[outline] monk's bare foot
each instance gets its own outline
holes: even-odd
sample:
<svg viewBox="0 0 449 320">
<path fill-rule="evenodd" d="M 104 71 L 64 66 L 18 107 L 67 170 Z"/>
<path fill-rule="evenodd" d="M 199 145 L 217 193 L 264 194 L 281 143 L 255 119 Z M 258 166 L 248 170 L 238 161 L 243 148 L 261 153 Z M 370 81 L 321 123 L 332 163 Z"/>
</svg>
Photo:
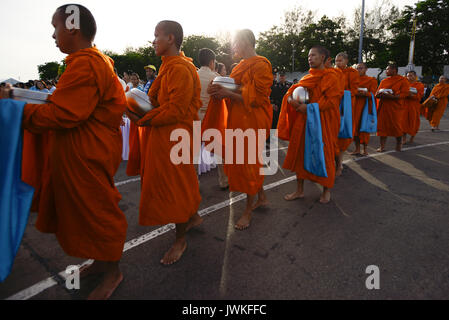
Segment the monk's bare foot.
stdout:
<svg viewBox="0 0 449 320">
<path fill-rule="evenodd" d="M 269 202 L 268 201 L 266 196 L 265 195 L 261 197 L 259 196 L 256 202 L 252 207 L 252 210 L 254 210 L 260 207 L 264 207 L 267 206 Z"/>
<path fill-rule="evenodd" d="M 411 137 L 408 143 L 410 144 L 414 143 L 414 137 Z"/>
<path fill-rule="evenodd" d="M 165 265 L 171 265 L 177 262 L 182 256 L 187 247 L 187 243 L 186 243 L 185 239 L 180 239 L 176 240 L 172 247 L 167 251 L 163 258 L 160 262 Z"/>
<path fill-rule="evenodd" d="M 323 204 L 328 204 L 330 202 L 331 196 L 330 190 L 324 190 L 320 198 L 319 202 Z"/>
<path fill-rule="evenodd" d="M 194 227 L 201 225 L 203 223 L 203 219 L 197 214 L 195 214 L 195 215 L 191 217 L 186 228 L 186 232 L 193 228 Z"/>
<path fill-rule="evenodd" d="M 360 155 L 360 149 L 358 149 L 353 152 L 349 154 L 351 155 L 356 155 L 354 156 Z"/>
<path fill-rule="evenodd" d="M 110 271 L 105 274 L 102 281 L 92 292 L 89 296 L 87 300 L 105 300 L 109 299 L 119 285 L 123 279 L 123 275 L 118 268 Z"/>
<path fill-rule="evenodd" d="M 401 152 L 402 150 L 402 144 L 397 144 L 395 149 L 397 152 Z"/>
<path fill-rule="evenodd" d="M 362 156 L 367 156 L 370 154 L 365 150 L 362 154 Z"/>
<path fill-rule="evenodd" d="M 380 152 L 385 152 L 385 149 L 382 147 L 380 147 L 375 151 Z"/>
<path fill-rule="evenodd" d="M 338 177 L 342 175 L 343 170 L 343 166 L 339 166 L 336 171 L 336 176 Z"/>
<path fill-rule="evenodd" d="M 95 261 L 91 264 L 86 265 L 82 266 L 79 270 L 80 278 L 83 279 L 88 277 L 92 275 L 96 275 L 101 274 L 106 272 L 106 271 L 102 265 L 101 267 L 101 263 Z"/>
<path fill-rule="evenodd" d="M 236 229 L 239 230 L 243 230 L 247 229 L 250 225 L 251 219 L 251 212 L 246 211 L 238 221 L 235 226 Z"/>
<path fill-rule="evenodd" d="M 304 197 L 304 192 L 300 192 L 296 191 L 296 192 L 289 194 L 285 195 L 284 198 L 287 201 L 292 201 L 298 199 L 303 199 Z"/>
</svg>

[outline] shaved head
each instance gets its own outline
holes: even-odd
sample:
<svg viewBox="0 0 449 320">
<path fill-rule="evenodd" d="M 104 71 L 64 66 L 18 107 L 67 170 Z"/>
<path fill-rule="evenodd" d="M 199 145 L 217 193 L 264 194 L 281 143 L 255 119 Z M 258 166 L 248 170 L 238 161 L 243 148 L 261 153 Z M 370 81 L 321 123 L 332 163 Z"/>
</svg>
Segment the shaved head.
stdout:
<svg viewBox="0 0 449 320">
<path fill-rule="evenodd" d="M 158 27 L 168 36 L 168 35 L 172 35 L 174 36 L 175 44 L 178 50 L 181 48 L 183 41 L 183 29 L 181 25 L 177 22 L 175 21 L 166 20 L 159 22 L 157 26 Z"/>
<path fill-rule="evenodd" d="M 57 8 L 56 13 L 61 20 L 65 23 L 67 19 L 73 15 L 73 11 L 69 10 L 69 13 L 66 13 L 67 8 L 71 6 L 77 7 L 79 11 L 79 23 L 80 31 L 82 35 L 85 39 L 89 41 L 93 41 L 95 37 L 97 31 L 97 27 L 95 19 L 90 11 L 85 7 L 81 5 L 77 4 L 67 4 L 61 6 Z"/>
<path fill-rule="evenodd" d="M 244 42 L 246 43 L 253 48 L 255 48 L 256 42 L 255 36 L 253 32 L 250 30 L 248 29 L 238 30 L 235 36 L 235 40 L 239 40 Z"/>
<path fill-rule="evenodd" d="M 326 61 L 330 56 L 330 51 L 326 48 L 320 45 L 315 45 L 311 47 L 310 50 L 315 49 L 319 52 L 319 54 L 324 56 L 324 61 Z"/>
<path fill-rule="evenodd" d="M 336 57 L 336 58 L 341 57 L 346 60 L 349 60 L 348 54 L 345 52 L 341 52 L 337 54 Z"/>
</svg>

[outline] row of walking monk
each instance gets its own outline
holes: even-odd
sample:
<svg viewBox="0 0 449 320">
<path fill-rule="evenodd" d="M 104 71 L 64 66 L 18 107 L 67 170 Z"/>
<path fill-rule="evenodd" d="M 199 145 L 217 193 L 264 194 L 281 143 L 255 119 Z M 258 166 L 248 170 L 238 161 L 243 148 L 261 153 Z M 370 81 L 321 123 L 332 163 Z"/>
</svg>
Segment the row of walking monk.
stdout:
<svg viewBox="0 0 449 320">
<path fill-rule="evenodd" d="M 121 161 L 122 142 L 120 124 L 128 104 L 122 87 L 114 72 L 113 61 L 98 50 L 93 43 L 96 32 L 96 22 L 89 10 L 80 5 L 81 29 L 67 29 L 65 21 L 68 17 L 66 5 L 58 8 L 51 19 L 55 30 L 53 37 L 62 52 L 68 54 L 66 61 L 67 67 L 49 103 L 41 105 L 25 104 L 22 124 L 25 128 L 22 179 L 36 188 L 32 211 L 38 211 L 36 228 L 45 233 L 54 233 L 63 250 L 70 256 L 95 260 L 92 264 L 81 269 L 81 278 L 95 274 L 102 276 L 101 283 L 89 294 L 89 299 L 108 299 L 124 278 L 119 266 L 127 233 L 127 221 L 119 205 L 121 196 L 114 184 L 114 177 Z M 344 67 L 348 58 L 343 54 L 337 56 L 337 65 L 342 60 L 343 68 L 332 68 L 329 64 L 329 51 L 320 46 L 310 48 L 308 59 L 310 72 L 288 91 L 284 99 L 278 127 L 280 138 L 290 142 L 283 167 L 297 173 L 297 190 L 284 198 L 290 200 L 304 197 L 304 180 L 315 181 L 323 187 L 320 203 L 329 203 L 336 175 L 341 171 L 342 156 L 352 139 L 337 139 L 340 123 L 339 106 L 344 90 L 350 90 L 354 100 L 354 113 L 358 114 L 367 97 L 356 88 L 365 87 L 379 99 L 383 105 L 378 118 L 382 152 L 387 135 L 398 138 L 398 151 L 403 133 L 416 134 L 419 109 L 418 102 L 423 90 L 414 73 L 409 74 L 410 84 L 404 77 L 397 75 L 397 67 L 391 64 L 387 69 L 388 77 L 377 86 L 375 79 L 365 76 L 366 64 L 359 64 L 358 71 Z M 140 225 L 148 226 L 176 224 L 176 240 L 160 261 L 163 265 L 171 265 L 180 259 L 187 247 L 186 232 L 203 221 L 197 212 L 201 201 L 198 178 L 193 164 L 174 165 L 170 159 L 170 150 L 177 143 L 170 141 L 171 131 L 182 128 L 192 133 L 193 121 L 198 119 L 201 86 L 195 65 L 182 53 L 183 31 L 181 25 L 173 21 L 162 21 L 155 27 L 153 44 L 156 54 L 163 58 L 160 71 L 148 94 L 154 108 L 141 118 L 129 114 L 132 121 L 144 129 L 140 147 L 141 171 Z M 223 129 L 271 129 L 273 110 L 269 99 L 272 82 L 272 66 L 267 59 L 255 53 L 255 36 L 249 29 L 236 32 L 233 42 L 233 51 L 240 61 L 230 75 L 242 88 L 240 92 L 231 91 L 219 85 L 210 84 L 208 89 L 211 99 L 203 124 L 203 129 L 213 126 Z M 291 99 L 292 91 L 297 85 L 309 89 L 310 101 L 319 105 L 327 177 L 317 177 L 304 169 L 304 138 L 307 106 Z M 250 226 L 252 210 L 269 203 L 263 189 L 264 178 L 260 173 L 261 163 L 253 164 L 225 164 L 224 170 L 228 178 L 230 190 L 247 194 L 246 208 L 234 227 L 241 230 Z M 443 104 L 447 103 L 448 85 L 441 82 L 432 93 Z M 370 136 L 358 132 L 356 124 L 355 133 L 356 140 L 365 146 Z M 409 103 L 410 121 L 403 120 L 403 101 Z M 376 94 L 380 88 L 393 88 L 394 94 Z M 409 96 L 409 86 L 417 86 L 417 96 Z M 9 98 L 9 88 L 1 88 L 1 98 Z M 226 112 L 226 122 L 220 124 L 222 112 Z"/>
</svg>

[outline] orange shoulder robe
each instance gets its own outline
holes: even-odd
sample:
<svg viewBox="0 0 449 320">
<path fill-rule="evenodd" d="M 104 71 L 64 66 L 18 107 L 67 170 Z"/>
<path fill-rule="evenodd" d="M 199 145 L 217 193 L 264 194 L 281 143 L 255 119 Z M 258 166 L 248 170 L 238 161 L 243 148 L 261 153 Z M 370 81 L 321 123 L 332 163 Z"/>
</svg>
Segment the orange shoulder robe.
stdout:
<svg viewBox="0 0 449 320">
<path fill-rule="evenodd" d="M 32 206 L 30 212 L 38 212 L 40 195 L 44 179 L 49 179 L 49 170 L 48 165 L 49 151 L 51 148 L 51 139 L 52 131 L 43 132 L 38 134 L 34 134 L 27 130 L 24 130 L 23 139 L 22 164 L 22 180 L 26 183 L 34 187 L 35 189 Z"/>
<path fill-rule="evenodd" d="M 186 223 L 198 210 L 201 200 L 197 175 L 193 162 L 193 121 L 198 121 L 198 111 L 202 104 L 200 99 L 201 85 L 196 69 L 191 60 L 181 52 L 179 56 L 163 57 L 160 71 L 149 92 L 151 102 L 156 108 L 148 112 L 137 124 L 141 125 L 151 119 L 150 125 L 147 129 L 146 144 L 142 154 L 143 158 L 142 185 L 139 223 L 144 226 L 163 225 L 170 223 Z M 172 148 L 180 143 L 176 141 L 170 141 L 170 137 L 173 131 L 179 129 L 185 130 L 190 136 L 189 157 L 189 163 L 174 164 L 170 157 Z"/>
<path fill-rule="evenodd" d="M 424 85 L 417 81 L 413 83 L 410 83 L 410 87 L 413 87 L 417 89 L 417 94 L 414 96 L 407 96 L 404 101 L 405 111 L 403 125 L 403 129 L 404 133 L 414 136 L 416 135 L 420 127 L 420 116 L 421 104 L 420 102 L 424 94 Z"/>
<path fill-rule="evenodd" d="M 393 137 L 399 137 L 403 135 L 404 131 L 402 127 L 404 112 L 404 100 L 409 94 L 409 88 L 410 86 L 408 80 L 404 77 L 399 75 L 394 76 L 382 80 L 377 90 L 376 95 L 380 89 L 392 89 L 395 95 L 399 95 L 400 99 L 396 100 L 392 99 L 378 99 L 378 130 L 377 135 L 384 137 L 390 136 Z"/>
<path fill-rule="evenodd" d="M 352 109 L 354 109 L 355 103 L 355 96 L 358 90 L 360 78 L 358 71 L 351 67 L 345 67 L 347 68 L 341 69 L 343 76 L 342 80 L 344 85 L 344 90 L 351 91 L 352 105 Z M 338 144 L 339 152 L 346 151 L 353 139 L 350 138 L 346 139 L 338 138 Z M 354 127 L 353 129 L 353 135 L 354 133 Z"/>
<path fill-rule="evenodd" d="M 354 136 L 358 136 L 361 144 L 369 145 L 370 134 L 366 132 L 360 132 L 361 119 L 365 105 L 367 97 L 371 100 L 371 94 L 375 95 L 377 90 L 377 81 L 375 78 L 371 77 L 365 75 L 360 77 L 359 88 L 368 88 L 368 97 L 356 96 L 355 98 L 355 102 L 353 110 L 353 122 Z"/>
<path fill-rule="evenodd" d="M 271 92 L 272 80 L 272 67 L 270 62 L 265 58 L 261 56 L 255 56 L 251 58 L 243 60 L 234 68 L 230 76 L 242 89 L 241 93 L 243 98 L 243 102 L 227 99 L 227 122 L 226 129 L 235 130 L 240 129 L 244 132 L 248 129 L 256 131 L 256 142 L 259 138 L 258 130 L 262 129 L 266 130 L 266 138 L 269 138 L 272 121 L 273 112 L 269 97 Z M 265 138 L 263 146 L 255 147 L 256 155 L 254 164 L 249 163 L 251 159 L 254 155 L 249 156 L 248 143 L 246 138 L 242 165 L 237 163 L 236 144 L 234 138 L 232 163 L 225 162 L 224 171 L 228 178 L 230 191 L 235 191 L 253 195 L 257 194 L 263 186 L 264 179 L 264 175 L 259 173 L 263 164 L 257 160 L 262 158 L 263 147 L 265 147 Z M 229 150 L 230 146 L 226 145 L 226 149 Z"/>
<path fill-rule="evenodd" d="M 429 120 L 431 126 L 434 127 L 438 127 L 445 110 L 448 102 L 449 88 L 449 84 L 437 84 L 433 89 L 430 95 L 430 96 L 434 95 L 438 100 L 438 103 L 436 107 L 430 115 Z"/>
<path fill-rule="evenodd" d="M 31 132 L 38 133 L 52 130 L 48 160 L 48 171 L 42 178 L 42 182 L 36 227 L 42 232 L 54 233 L 65 252 L 70 256 L 106 261 L 116 261 L 120 259 L 126 237 L 127 223 L 125 216 L 118 206 L 121 196 L 115 186 L 113 178 L 121 161 L 122 142 L 120 124 L 126 105 L 126 99 L 119 81 L 114 72 L 112 59 L 102 54 L 95 47 L 81 50 L 66 57 L 67 68 L 61 77 L 57 89 L 52 95 L 48 104 L 41 105 L 27 104 L 24 110 L 23 127 Z"/>
<path fill-rule="evenodd" d="M 311 69 L 309 74 L 300 80 L 298 84 L 292 86 L 284 97 L 278 125 L 278 135 L 280 139 L 286 140 L 290 140 L 286 158 L 282 167 L 295 172 L 298 179 L 304 179 L 316 182 L 325 187 L 332 188 L 335 181 L 335 168 L 336 142 L 340 124 L 339 111 L 340 100 L 343 94 L 342 86 L 339 85 L 339 80 L 336 73 L 329 69 L 319 70 Z M 308 89 L 311 103 L 319 103 L 321 125 L 322 129 L 322 136 L 324 144 L 324 155 L 328 177 L 319 177 L 312 174 L 304 169 L 304 161 L 305 133 L 307 114 L 298 112 L 286 101 L 297 86 L 302 86 Z"/>
</svg>

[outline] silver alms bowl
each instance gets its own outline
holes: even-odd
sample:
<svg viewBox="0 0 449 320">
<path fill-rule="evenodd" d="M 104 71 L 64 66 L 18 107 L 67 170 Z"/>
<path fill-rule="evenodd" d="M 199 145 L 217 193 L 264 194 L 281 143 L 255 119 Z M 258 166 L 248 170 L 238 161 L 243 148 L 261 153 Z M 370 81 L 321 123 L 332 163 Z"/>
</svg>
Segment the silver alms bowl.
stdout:
<svg viewBox="0 0 449 320">
<path fill-rule="evenodd" d="M 13 88 L 12 91 L 12 98 L 16 100 L 23 101 L 27 103 L 34 104 L 44 104 L 49 102 L 48 100 L 51 95 L 48 93 L 41 92 L 18 88 Z"/>
<path fill-rule="evenodd" d="M 234 91 L 238 91 L 240 88 L 240 86 L 236 84 L 234 79 L 229 77 L 225 77 L 219 76 L 217 77 L 215 77 L 213 81 L 213 84 L 218 84 L 222 86 L 227 89 Z"/>
<path fill-rule="evenodd" d="M 148 95 L 144 92 L 136 88 L 134 88 L 127 92 L 126 95 L 127 100 L 129 107 L 139 115 L 142 116 L 148 112 L 149 111 L 153 109 L 153 107 L 150 102 Z"/>
<path fill-rule="evenodd" d="M 379 93 L 394 94 L 393 90 L 392 89 L 388 89 L 384 88 L 385 89 L 381 89 L 380 88 Z"/>
<path fill-rule="evenodd" d="M 309 98 L 309 94 L 307 88 L 305 88 L 301 86 L 299 86 L 293 91 L 292 98 L 302 104 L 308 104 L 310 99 Z"/>
</svg>

